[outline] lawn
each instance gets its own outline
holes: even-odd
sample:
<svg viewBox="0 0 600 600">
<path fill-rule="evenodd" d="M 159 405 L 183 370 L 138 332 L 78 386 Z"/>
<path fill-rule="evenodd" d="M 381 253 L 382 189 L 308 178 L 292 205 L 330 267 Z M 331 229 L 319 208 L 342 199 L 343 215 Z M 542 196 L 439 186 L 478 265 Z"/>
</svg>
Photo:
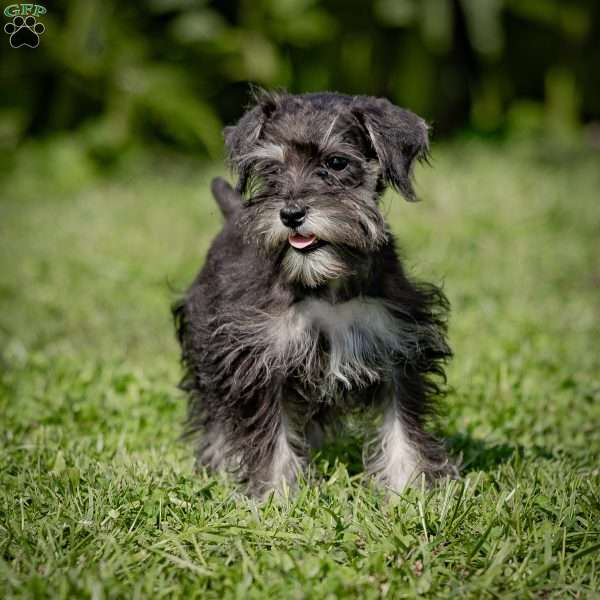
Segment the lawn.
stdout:
<svg viewBox="0 0 600 600">
<path fill-rule="evenodd" d="M 600 155 L 581 150 L 538 152 L 525 143 L 494 146 L 465 141 L 433 148 L 433 166 L 420 168 L 416 176 L 423 203 L 409 204 L 389 193 L 383 204 L 415 276 L 443 283 L 453 307 L 449 333 L 455 356 L 449 368 L 450 391 L 436 425 L 463 462 L 462 479 L 430 489 L 417 488 L 390 500 L 363 480 L 357 465 L 357 443 L 338 444 L 315 456 L 313 485 L 302 485 L 293 497 L 258 504 L 243 497 L 229 482 L 206 473 L 194 473 L 190 447 L 178 440 L 186 405 L 176 386 L 180 370 L 168 305 L 191 280 L 219 226 L 219 214 L 208 192 L 209 178 L 225 169 L 158 160 L 82 187 L 28 174 L 3 189 L 0 209 L 0 597 L 5 598 L 379 598 L 445 597 L 496 598 L 600 598 Z"/>
</svg>

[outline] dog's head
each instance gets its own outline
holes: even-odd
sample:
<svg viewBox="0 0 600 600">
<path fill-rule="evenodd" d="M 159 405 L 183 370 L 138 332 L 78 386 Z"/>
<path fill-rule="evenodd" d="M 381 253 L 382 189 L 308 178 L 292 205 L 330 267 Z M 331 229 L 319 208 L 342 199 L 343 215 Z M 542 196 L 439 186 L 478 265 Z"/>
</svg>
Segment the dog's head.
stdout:
<svg viewBox="0 0 600 600">
<path fill-rule="evenodd" d="M 410 180 L 414 160 L 427 156 L 428 132 L 426 123 L 412 112 L 394 106 L 387 99 L 326 93 L 300 95 L 272 94 L 262 92 L 256 97 L 256 106 L 244 115 L 236 126 L 226 128 L 225 137 L 230 162 L 239 175 L 238 190 L 247 196 L 241 223 L 248 242 L 255 243 L 266 253 L 281 258 L 282 267 L 290 279 L 311 287 L 319 286 L 327 281 L 353 273 L 360 258 L 379 248 L 386 240 L 385 222 L 379 210 L 379 197 L 387 185 L 393 186 L 409 200 L 416 199 Z"/>
</svg>

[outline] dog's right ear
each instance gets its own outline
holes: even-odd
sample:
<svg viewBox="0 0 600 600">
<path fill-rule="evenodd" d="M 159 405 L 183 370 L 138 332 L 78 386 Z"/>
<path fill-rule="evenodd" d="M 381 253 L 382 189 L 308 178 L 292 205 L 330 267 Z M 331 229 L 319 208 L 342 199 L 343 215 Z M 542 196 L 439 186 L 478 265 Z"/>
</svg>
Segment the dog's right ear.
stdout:
<svg viewBox="0 0 600 600">
<path fill-rule="evenodd" d="M 426 159 L 428 151 L 428 127 L 425 121 L 410 111 L 396 106 L 386 99 L 364 96 L 357 96 L 353 104 L 353 112 L 366 131 L 381 166 L 383 180 L 402 193 L 405 198 L 411 202 L 417 199 L 411 182 L 413 165 L 416 161 Z"/>
<path fill-rule="evenodd" d="M 260 138 L 264 125 L 276 109 L 278 104 L 279 95 L 261 90 L 254 92 L 256 106 L 244 114 L 237 125 L 225 127 L 223 131 L 227 150 L 228 160 L 233 169 L 239 173 L 239 179 L 236 190 L 244 194 L 249 176 L 250 162 L 248 158 Z"/>
</svg>

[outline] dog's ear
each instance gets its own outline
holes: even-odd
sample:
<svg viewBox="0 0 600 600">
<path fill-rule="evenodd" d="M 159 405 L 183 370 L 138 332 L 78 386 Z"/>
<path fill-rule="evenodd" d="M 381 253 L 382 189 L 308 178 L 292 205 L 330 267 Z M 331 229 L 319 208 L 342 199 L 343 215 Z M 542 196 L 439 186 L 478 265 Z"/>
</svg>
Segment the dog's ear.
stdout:
<svg viewBox="0 0 600 600">
<path fill-rule="evenodd" d="M 428 127 L 425 121 L 410 111 L 397 107 L 386 99 L 381 98 L 358 96 L 353 103 L 353 112 L 365 129 L 381 166 L 384 181 L 390 184 L 404 196 L 408 201 L 415 201 L 416 197 L 411 181 L 412 170 L 415 160 L 426 159 L 428 150 Z"/>
<path fill-rule="evenodd" d="M 235 126 L 225 127 L 223 133 L 227 150 L 228 160 L 231 165 L 238 173 L 240 178 L 237 187 L 238 191 L 244 193 L 249 175 L 249 164 L 248 157 L 261 137 L 261 133 L 265 124 L 276 109 L 279 101 L 280 95 L 276 93 L 271 93 L 258 89 L 253 92 L 253 98 L 256 104 L 252 109 L 246 112 Z"/>
</svg>

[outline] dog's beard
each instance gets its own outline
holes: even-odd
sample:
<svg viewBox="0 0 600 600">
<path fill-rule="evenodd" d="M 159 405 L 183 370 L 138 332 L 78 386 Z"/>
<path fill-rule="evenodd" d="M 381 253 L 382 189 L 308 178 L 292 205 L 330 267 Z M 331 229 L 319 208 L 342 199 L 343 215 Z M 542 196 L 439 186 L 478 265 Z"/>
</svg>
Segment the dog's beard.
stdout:
<svg viewBox="0 0 600 600">
<path fill-rule="evenodd" d="M 246 207 L 240 223 L 248 243 L 256 244 L 265 255 L 280 259 L 283 271 L 289 280 L 298 282 L 310 287 L 316 287 L 330 280 L 349 276 L 355 271 L 357 258 L 361 255 L 366 255 L 380 247 L 387 237 L 384 221 L 376 205 L 372 200 L 366 203 L 350 197 L 342 201 L 336 199 L 308 203 L 309 209 L 306 218 L 300 227 L 293 229 L 287 227 L 280 221 L 279 212 L 283 205 L 279 199 L 265 198 Z M 303 249 L 294 248 L 289 241 L 290 233 L 308 237 L 316 236 L 315 243 Z M 327 207 L 320 208 L 327 202 Z"/>
<path fill-rule="evenodd" d="M 326 245 L 308 253 L 301 253 L 290 247 L 285 254 L 282 261 L 282 267 L 289 280 L 302 283 L 308 287 L 317 287 L 330 280 L 347 276 L 352 273 L 352 268 L 343 260 L 333 246 Z"/>
</svg>

